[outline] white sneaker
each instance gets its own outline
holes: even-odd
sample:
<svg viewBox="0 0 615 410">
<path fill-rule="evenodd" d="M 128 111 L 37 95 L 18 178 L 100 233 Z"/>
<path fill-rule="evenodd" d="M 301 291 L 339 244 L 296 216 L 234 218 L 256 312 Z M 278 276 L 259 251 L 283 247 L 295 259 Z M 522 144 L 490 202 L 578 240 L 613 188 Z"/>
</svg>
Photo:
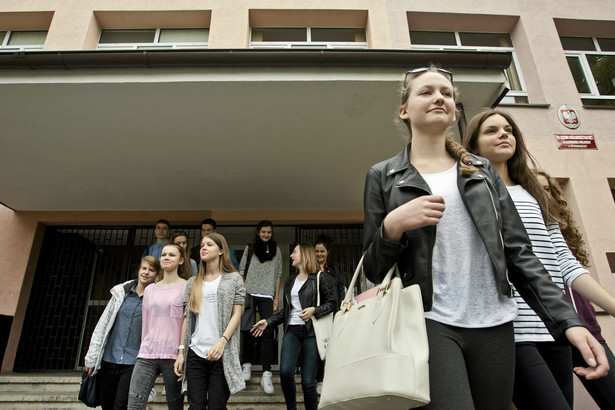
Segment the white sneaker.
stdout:
<svg viewBox="0 0 615 410">
<path fill-rule="evenodd" d="M 153 389 L 151 390 L 148 398 L 148 402 L 152 402 L 156 396 L 157 394 L 155 388 L 151 388 Z"/>
<path fill-rule="evenodd" d="M 264 371 L 261 380 L 261 385 L 264 389 L 265 394 L 274 394 L 274 389 L 272 381 L 272 373 L 269 371 Z"/>
<path fill-rule="evenodd" d="M 251 363 L 244 363 L 242 373 L 244 381 L 250 381 L 251 377 Z"/>
<path fill-rule="evenodd" d="M 316 385 L 316 391 L 318 395 L 321 395 L 323 383 L 322 382 L 318 382 Z"/>
</svg>

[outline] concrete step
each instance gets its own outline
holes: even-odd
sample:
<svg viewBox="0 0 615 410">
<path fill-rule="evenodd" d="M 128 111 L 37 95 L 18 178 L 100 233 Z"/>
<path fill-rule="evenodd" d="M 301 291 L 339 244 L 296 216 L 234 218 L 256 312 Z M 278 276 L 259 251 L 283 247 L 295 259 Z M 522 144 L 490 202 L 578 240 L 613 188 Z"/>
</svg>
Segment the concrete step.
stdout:
<svg viewBox="0 0 615 410">
<path fill-rule="evenodd" d="M 62 373 L 22 373 L 0 374 L 0 409 L 69 409 L 76 408 L 83 409 L 84 406 L 77 398 L 82 375 L 78 372 L 64 372 Z M 227 407 L 232 410 L 282 410 L 286 408 L 280 382 L 279 374 L 274 373 L 273 379 L 275 391 L 274 395 L 267 395 L 263 392 L 260 382 L 260 375 L 254 377 L 246 385 L 246 389 L 231 396 Z M 166 396 L 162 395 L 163 384 L 162 377 L 157 377 L 155 388 L 158 394 L 148 406 L 148 410 L 159 410 L 166 409 Z M 303 397 L 301 392 L 300 377 L 296 375 L 297 391 L 297 401 L 300 406 L 303 402 Z M 189 408 L 186 402 L 185 408 Z"/>
</svg>

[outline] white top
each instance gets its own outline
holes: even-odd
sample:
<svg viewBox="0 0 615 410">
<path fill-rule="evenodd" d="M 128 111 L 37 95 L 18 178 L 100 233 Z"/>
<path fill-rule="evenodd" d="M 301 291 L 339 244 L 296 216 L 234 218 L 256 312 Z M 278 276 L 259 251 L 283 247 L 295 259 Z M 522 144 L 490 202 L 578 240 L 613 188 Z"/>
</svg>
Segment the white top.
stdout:
<svg viewBox="0 0 615 410">
<path fill-rule="evenodd" d="M 570 287 L 575 279 L 580 275 L 589 272 L 582 267 L 568 248 L 559 228 L 556 223 L 545 225 L 541 210 L 535 198 L 520 185 L 506 187 L 512 198 L 532 244 L 532 250 L 549 273 L 553 281 L 564 291 L 564 283 Z M 519 313 L 514 322 L 515 338 L 516 342 L 530 341 L 535 342 L 554 340 L 544 324 L 538 316 L 515 290 L 514 296 L 519 308 Z"/>
<path fill-rule="evenodd" d="M 305 282 L 306 281 L 300 281 L 296 278 L 290 292 L 291 300 L 291 312 L 290 314 L 289 325 L 305 325 L 305 322 L 298 316 L 302 313 L 302 309 L 299 298 L 299 291 Z"/>
<path fill-rule="evenodd" d="M 425 313 L 425 317 L 444 324 L 467 328 L 479 328 L 496 326 L 513 320 L 518 312 L 514 301 L 501 293 L 495 272 L 485 246 L 471 218 L 466 209 L 458 190 L 457 181 L 457 164 L 442 173 L 422 175 L 434 195 L 441 195 L 444 199 L 446 209 L 436 228 L 436 239 L 432 256 L 433 307 L 431 311 Z"/>
<path fill-rule="evenodd" d="M 221 335 L 218 322 L 218 301 L 217 292 L 221 279 L 221 275 L 213 281 L 209 282 L 203 281 L 201 308 L 201 313 L 197 314 L 195 330 L 191 338 L 190 348 L 200 357 L 205 358 L 210 348 L 219 341 Z"/>
</svg>

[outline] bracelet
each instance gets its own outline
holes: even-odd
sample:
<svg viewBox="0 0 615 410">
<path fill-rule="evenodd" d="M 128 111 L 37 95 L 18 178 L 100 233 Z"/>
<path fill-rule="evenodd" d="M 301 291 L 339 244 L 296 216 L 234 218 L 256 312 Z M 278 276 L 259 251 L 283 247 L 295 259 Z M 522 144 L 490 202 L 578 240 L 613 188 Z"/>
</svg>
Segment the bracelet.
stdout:
<svg viewBox="0 0 615 410">
<path fill-rule="evenodd" d="M 185 350 L 185 346 L 183 344 L 178 346 L 178 351 L 181 350 Z"/>
<path fill-rule="evenodd" d="M 221 337 L 225 339 L 227 342 L 228 344 L 229 340 L 224 334 L 221 336 Z"/>
</svg>

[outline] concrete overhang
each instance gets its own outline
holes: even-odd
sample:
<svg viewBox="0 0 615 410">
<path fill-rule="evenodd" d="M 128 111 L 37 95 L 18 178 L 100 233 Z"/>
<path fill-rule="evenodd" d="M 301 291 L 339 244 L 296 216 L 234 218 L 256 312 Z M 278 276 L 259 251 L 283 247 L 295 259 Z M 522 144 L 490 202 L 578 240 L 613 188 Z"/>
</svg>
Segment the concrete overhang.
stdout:
<svg viewBox="0 0 615 410">
<path fill-rule="evenodd" d="M 394 122 L 399 101 L 398 86 L 405 70 L 435 62 L 453 70 L 467 117 L 484 107 L 493 105 L 501 97 L 505 81 L 503 69 L 511 63 L 511 53 L 447 52 L 416 52 L 404 50 L 188 50 L 106 51 L 0 53 L 0 77 L 3 132 L 0 137 L 0 203 L 19 211 L 156 210 L 361 209 L 364 177 L 369 165 L 394 155 L 405 144 Z"/>
</svg>

